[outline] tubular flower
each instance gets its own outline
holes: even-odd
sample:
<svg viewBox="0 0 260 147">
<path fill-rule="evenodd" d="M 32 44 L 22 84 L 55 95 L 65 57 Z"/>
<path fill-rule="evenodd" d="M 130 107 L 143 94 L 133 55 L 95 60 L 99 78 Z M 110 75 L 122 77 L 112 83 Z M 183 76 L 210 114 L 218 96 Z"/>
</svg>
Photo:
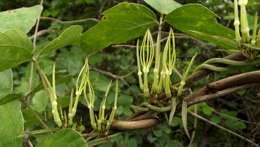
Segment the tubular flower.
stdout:
<svg viewBox="0 0 260 147">
<path fill-rule="evenodd" d="M 139 42 L 138 41 L 137 48 L 137 59 L 138 71 L 139 83 L 140 87 L 143 91 L 145 96 L 147 96 L 147 98 L 150 94 L 150 92 L 148 84 L 148 74 L 153 61 L 154 55 L 154 44 L 152 36 L 150 30 L 147 30 L 143 40 L 141 46 L 139 46 Z"/>
</svg>

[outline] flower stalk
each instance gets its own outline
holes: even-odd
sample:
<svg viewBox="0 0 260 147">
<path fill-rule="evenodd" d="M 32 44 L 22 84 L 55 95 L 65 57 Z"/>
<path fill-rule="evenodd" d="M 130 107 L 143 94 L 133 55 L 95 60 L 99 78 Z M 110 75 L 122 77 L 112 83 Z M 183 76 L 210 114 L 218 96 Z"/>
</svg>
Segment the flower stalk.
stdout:
<svg viewBox="0 0 260 147">
<path fill-rule="evenodd" d="M 84 96 L 87 103 L 87 106 L 89 110 L 89 115 L 92 128 L 95 130 L 97 129 L 97 124 L 94 111 L 94 105 L 96 97 L 94 91 L 94 90 L 91 83 L 89 79 L 88 80 L 88 84 L 86 88 L 84 90 Z"/>
<path fill-rule="evenodd" d="M 139 47 L 139 40 L 137 40 L 137 46 L 136 44 L 137 47 L 136 52 L 137 60 L 138 74 L 137 72 L 138 76 L 139 84 L 141 90 L 143 90 L 143 85 L 142 72 L 141 67 L 140 63 L 141 65 L 140 61 L 140 57 L 139 52 L 140 52 Z"/>
<path fill-rule="evenodd" d="M 84 73 L 88 73 L 84 76 L 85 85 L 83 89 L 84 96 L 89 110 L 89 116 L 91 125 L 93 129 L 99 132 L 105 132 L 109 131 L 110 128 L 114 118 L 116 114 L 117 109 L 118 89 L 118 81 L 116 81 L 116 86 L 115 95 L 114 104 L 111 111 L 111 114 L 109 115 L 106 114 L 106 104 L 107 98 L 111 88 L 112 82 L 112 80 L 109 84 L 106 90 L 106 92 L 102 101 L 100 105 L 98 115 L 95 114 L 94 110 L 94 106 L 96 98 L 94 89 L 89 78 L 89 67 L 87 61 L 86 63 L 86 72 Z"/>
<path fill-rule="evenodd" d="M 74 118 L 76 114 L 77 108 L 79 101 L 79 99 L 82 94 L 82 93 L 88 82 L 89 70 L 88 60 L 86 58 L 85 63 L 82 68 L 77 78 L 76 83 L 75 97 L 71 97 L 69 113 L 68 112 L 69 125 L 72 125 L 73 123 L 73 118 Z"/>
<path fill-rule="evenodd" d="M 115 97 L 114 102 L 111 113 L 107 122 L 106 129 L 107 130 L 109 130 L 111 126 L 113 121 L 116 114 L 117 108 L 118 95 L 119 91 L 118 84 L 118 79 L 116 82 Z"/>
<path fill-rule="evenodd" d="M 170 87 L 171 85 L 171 80 L 170 78 L 175 65 L 176 59 L 175 41 L 173 30 L 171 29 L 168 36 L 166 44 L 164 48 L 162 59 L 162 68 L 160 80 L 160 84 L 163 86 L 165 93 L 167 97 L 171 97 L 172 96 Z"/>
<path fill-rule="evenodd" d="M 105 115 L 106 103 L 107 99 L 112 83 L 112 81 L 111 81 L 108 86 L 106 90 L 106 92 L 104 97 L 101 103 L 99 110 L 99 114 L 97 122 L 98 122 L 97 125 L 98 131 L 101 131 L 105 129 L 106 128 L 102 128 L 106 126 L 102 125 L 105 124 L 106 120 Z"/>
<path fill-rule="evenodd" d="M 254 23 L 253 34 L 251 42 L 252 45 L 255 45 L 256 44 L 257 34 L 257 28 L 258 18 L 258 14 L 256 11 L 254 18 Z"/>
<path fill-rule="evenodd" d="M 62 125 L 62 123 L 58 109 L 57 99 L 55 81 L 55 64 L 53 65 L 52 74 L 52 85 L 51 83 L 48 79 L 46 75 L 42 69 L 40 67 L 38 62 L 36 61 L 35 60 L 35 64 L 41 80 L 44 87 L 44 88 L 48 94 L 51 102 L 52 113 L 54 120 L 54 121 L 60 128 Z"/>
<path fill-rule="evenodd" d="M 140 80 L 139 78 L 140 87 L 143 91 L 145 96 L 147 97 L 150 96 L 150 92 L 148 84 L 148 74 L 153 61 L 154 55 L 154 45 L 152 36 L 150 30 L 147 30 L 141 45 L 140 48 L 138 43 L 137 46 L 137 60 L 139 67 L 138 76 L 140 77 L 143 72 L 143 79 L 144 80 Z M 141 67 L 142 69 L 142 73 L 141 72 Z"/>
<path fill-rule="evenodd" d="M 157 40 L 155 55 L 155 64 L 153 72 L 155 73 L 153 73 L 153 77 L 152 92 L 155 93 L 160 93 L 162 88 L 159 85 L 158 87 L 159 83 L 159 76 L 161 56 L 161 35 L 163 20 L 163 16 L 161 16 L 160 19 L 158 31 Z"/>
<path fill-rule="evenodd" d="M 183 76 L 182 77 L 180 84 L 178 88 L 177 96 L 180 97 L 183 93 L 183 89 L 186 83 L 186 80 L 193 64 L 197 55 L 197 52 L 192 58 L 187 68 L 186 69 L 186 70 Z"/>
<path fill-rule="evenodd" d="M 249 42 L 250 39 L 249 30 L 247 15 L 246 4 L 247 6 L 248 0 L 239 0 L 240 10 L 240 16 L 241 26 L 241 30 L 243 42 Z"/>
<path fill-rule="evenodd" d="M 240 27 L 239 15 L 238 8 L 238 4 L 237 0 L 234 0 L 234 17 L 235 15 L 234 21 L 235 33 L 235 37 L 238 44 L 240 44 L 241 38 L 240 34 L 240 30 L 239 25 Z"/>
</svg>

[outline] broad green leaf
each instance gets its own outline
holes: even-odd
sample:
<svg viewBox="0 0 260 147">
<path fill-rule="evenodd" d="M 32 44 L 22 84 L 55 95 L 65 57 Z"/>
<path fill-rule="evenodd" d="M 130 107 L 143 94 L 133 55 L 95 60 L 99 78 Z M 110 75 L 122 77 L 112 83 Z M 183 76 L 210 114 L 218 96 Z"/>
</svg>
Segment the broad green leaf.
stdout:
<svg viewBox="0 0 260 147">
<path fill-rule="evenodd" d="M 13 88 L 13 75 L 12 70 L 8 69 L 10 70 L 7 70 L 0 72 L 0 84 L 1 82 L 0 87 L 0 102 L 2 99 L 2 97 L 7 95 L 11 93 Z"/>
<path fill-rule="evenodd" d="M 95 0 L 84 0 L 87 4 L 91 4 L 95 3 Z"/>
<path fill-rule="evenodd" d="M 214 43 L 217 45 L 227 49 L 236 49 L 237 47 L 234 38 L 235 38 L 234 31 L 222 25 L 217 22 L 217 16 L 216 14 L 205 7 L 199 4 L 188 4 L 176 9 L 168 15 L 167 14 L 166 20 L 169 24 L 173 25 L 175 28 L 192 36 L 198 39 Z"/>
<path fill-rule="evenodd" d="M 36 146 L 37 147 L 86 147 L 87 144 L 86 143 L 85 139 L 77 132 L 71 129 L 63 129 L 53 134 L 46 135 L 40 138 L 38 138 L 39 142 Z"/>
<path fill-rule="evenodd" d="M 204 103 L 202 106 L 202 111 L 205 115 L 210 116 L 211 116 L 214 111 L 214 108 L 210 107 L 208 104 Z"/>
<path fill-rule="evenodd" d="M 14 101 L 4 105 L 0 105 L 0 118 L 1 122 L 0 129 L 0 146 L 3 147 L 22 147 L 23 137 L 22 138 L 24 127 L 24 122 L 21 110 L 21 105 L 19 101 Z"/>
<path fill-rule="evenodd" d="M 0 105 L 3 105 L 13 101 L 19 99 L 23 97 L 21 94 L 9 94 L 5 96 L 0 98 Z"/>
<path fill-rule="evenodd" d="M 157 24 L 156 15 L 149 9 L 143 5 L 133 3 L 123 2 L 105 11 L 103 14 L 104 15 L 101 21 L 96 25 L 84 33 L 82 37 L 82 45 L 87 52 L 90 53 L 94 51 L 100 50 L 110 45 L 115 44 L 122 43 L 138 37 L 144 34 L 147 28 L 151 27 Z"/>
<path fill-rule="evenodd" d="M 46 54 L 51 53 L 51 52 L 64 47 L 70 45 L 74 44 L 80 41 L 80 37 L 83 30 L 83 28 L 81 26 L 77 25 L 73 25 L 63 31 L 62 34 L 58 35 L 60 36 L 58 37 L 43 47 L 39 49 L 36 53 L 38 55 Z"/>
<path fill-rule="evenodd" d="M 107 77 L 97 72 L 91 72 L 90 75 L 90 79 L 94 85 L 94 88 L 97 90 L 104 92 L 107 90 L 107 86 L 109 85 L 110 81 Z"/>
<path fill-rule="evenodd" d="M 173 117 L 171 123 L 172 128 L 173 127 L 177 127 L 177 126 L 181 125 L 182 121 L 179 117 L 175 116 L 177 117 Z"/>
<path fill-rule="evenodd" d="M 133 102 L 133 97 L 128 95 L 122 94 L 121 93 L 118 99 L 118 105 L 124 106 L 125 107 L 129 106 L 130 108 L 130 106 Z"/>
<path fill-rule="evenodd" d="M 22 8 L 11 10 L 0 12 L 0 32 L 2 32 L 9 29 L 18 29 L 26 33 L 28 33 L 35 24 L 37 19 L 39 18 L 42 10 L 43 9 L 42 6 L 38 5 L 35 6 L 27 8 Z"/>
<path fill-rule="evenodd" d="M 35 111 L 39 112 L 43 112 L 45 110 L 47 106 L 49 101 L 48 96 L 44 90 L 42 90 L 38 92 L 33 96 L 32 100 L 32 104 L 31 108 Z"/>
<path fill-rule="evenodd" d="M 41 115 L 34 111 L 35 110 L 29 109 L 22 109 L 23 116 L 24 120 L 24 128 L 34 128 L 39 127 L 39 118 L 40 118 L 44 120 L 44 115 Z M 40 117 L 35 117 L 38 115 Z"/>
<path fill-rule="evenodd" d="M 221 117 L 217 116 L 218 115 L 213 115 L 210 120 L 216 124 L 222 123 L 221 122 Z"/>
<path fill-rule="evenodd" d="M 32 53 L 33 47 L 32 43 L 26 35 L 22 31 L 16 30 L 9 30 L 2 33 L 0 31 L 0 51 L 1 55 L 0 62 L 0 71 L 2 71 L 6 69 L 14 67 L 20 64 L 30 60 L 32 57 Z"/>
<path fill-rule="evenodd" d="M 182 143 L 180 141 L 176 140 L 171 140 L 171 142 L 170 140 L 168 144 L 167 142 L 167 146 L 170 147 L 184 147 Z"/>
<path fill-rule="evenodd" d="M 246 128 L 247 127 L 245 123 L 244 123 L 238 119 L 228 119 L 224 121 L 225 125 L 229 128 L 233 130 L 241 130 Z"/>
<path fill-rule="evenodd" d="M 162 14 L 168 14 L 177 8 L 181 7 L 181 4 L 173 0 L 146 0 L 144 1 L 156 10 Z"/>
</svg>

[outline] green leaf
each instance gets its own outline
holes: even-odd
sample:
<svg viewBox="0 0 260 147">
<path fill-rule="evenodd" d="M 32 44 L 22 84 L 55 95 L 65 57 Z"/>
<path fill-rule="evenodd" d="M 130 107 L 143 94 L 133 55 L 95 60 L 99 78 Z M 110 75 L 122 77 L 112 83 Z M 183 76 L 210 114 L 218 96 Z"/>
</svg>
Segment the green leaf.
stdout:
<svg viewBox="0 0 260 147">
<path fill-rule="evenodd" d="M 22 95 L 20 94 L 9 94 L 1 98 L 0 99 L 0 105 L 3 105 L 18 99 L 22 98 Z"/>
<path fill-rule="evenodd" d="M 205 115 L 210 116 L 211 116 L 214 111 L 214 108 L 210 107 L 208 104 L 204 103 L 202 106 L 202 110 Z"/>
<path fill-rule="evenodd" d="M 13 88 L 13 75 L 12 70 L 7 70 L 0 72 L 0 84 L 1 82 L 0 87 L 0 102 L 2 99 L 2 97 L 11 93 Z"/>
<path fill-rule="evenodd" d="M 63 129 L 53 134 L 46 135 L 42 137 L 38 138 L 39 143 L 35 146 L 38 147 L 86 147 L 87 144 L 86 143 L 85 139 L 77 132 L 71 129 Z"/>
<path fill-rule="evenodd" d="M 39 118 L 40 117 L 42 119 L 45 119 L 43 118 L 44 116 L 45 115 L 36 114 L 38 113 L 31 109 L 22 109 L 22 111 L 24 119 L 24 128 L 34 128 L 39 127 Z M 35 116 L 38 115 L 39 117 L 37 117 Z"/>
<path fill-rule="evenodd" d="M 35 111 L 39 112 L 43 112 L 46 108 L 48 104 L 49 101 L 47 93 L 43 90 L 42 90 L 38 92 L 37 92 L 32 99 L 32 106 L 31 108 Z"/>
<path fill-rule="evenodd" d="M 126 106 L 130 106 L 133 102 L 133 97 L 128 95 L 122 94 L 121 93 L 118 99 L 118 105 Z"/>
<path fill-rule="evenodd" d="M 171 126 L 174 127 L 180 126 L 182 122 L 181 118 L 177 117 L 173 117 L 172 121 L 171 122 Z"/>
<path fill-rule="evenodd" d="M 0 12 L 0 32 L 7 31 L 5 30 L 12 29 L 18 29 L 26 33 L 28 33 L 35 24 L 37 19 L 39 18 L 43 8 L 39 5 L 37 5 L 32 7 L 26 8 L 22 8 L 11 10 Z"/>
<path fill-rule="evenodd" d="M 33 47 L 32 43 L 26 35 L 22 31 L 16 30 L 8 30 L 8 31 L 1 33 L 0 31 L 0 51 L 1 55 L 0 62 L 0 71 L 2 71 L 6 69 L 14 67 L 20 64 L 30 60 L 32 57 L 32 53 Z"/>
<path fill-rule="evenodd" d="M 153 131 L 154 136 L 159 137 L 161 137 L 163 134 L 162 130 L 158 129 Z"/>
<path fill-rule="evenodd" d="M 0 146 L 3 147 L 20 147 L 22 146 L 23 138 L 21 135 L 23 134 L 24 126 L 24 122 L 21 110 L 21 105 L 19 101 L 13 101 L 13 102 L 5 104 L 6 105 L 0 105 L 0 118 L 1 122 L 0 129 Z"/>
<path fill-rule="evenodd" d="M 41 55 L 46 54 L 52 53 L 51 52 L 64 47 L 70 45 L 74 44 L 80 41 L 80 37 L 83 30 L 83 28 L 81 26 L 77 25 L 73 25 L 63 31 L 60 35 L 60 36 L 55 39 L 46 45 L 42 48 L 41 48 L 37 51 L 36 52 L 37 55 Z"/>
<path fill-rule="evenodd" d="M 104 15 L 101 21 L 96 25 L 84 33 L 82 37 L 82 45 L 87 52 L 90 53 L 95 51 L 100 50 L 111 45 L 125 42 L 143 35 L 148 28 L 153 26 L 157 24 L 156 15 L 149 9 L 143 5 L 133 3 L 123 2 L 105 11 L 103 14 Z"/>
<path fill-rule="evenodd" d="M 221 118 L 219 116 L 213 115 L 215 116 L 212 116 L 210 120 L 215 123 L 218 124 L 221 122 Z"/>
<path fill-rule="evenodd" d="M 211 11 L 207 8 L 199 4 L 187 4 L 175 10 L 168 15 L 167 14 L 166 20 L 169 24 L 173 25 L 175 28 L 192 36 L 199 39 L 210 42 L 214 43 L 217 45 L 227 49 L 236 49 L 237 47 L 234 38 L 235 38 L 234 31 L 222 25 L 217 22 L 217 15 L 213 12 Z"/>
<path fill-rule="evenodd" d="M 171 142 L 170 140 L 168 144 L 167 142 L 168 147 L 183 147 L 183 145 L 180 141 L 176 140 L 172 140 Z"/>
<path fill-rule="evenodd" d="M 244 125 L 246 124 L 242 122 L 238 119 L 226 119 L 228 120 L 224 120 L 226 121 L 224 122 L 227 127 L 234 130 L 241 130 L 246 128 L 248 126 Z"/>
<path fill-rule="evenodd" d="M 177 2 L 176 2 L 173 0 L 146 0 L 144 1 L 156 10 L 162 14 L 166 14 L 166 15 L 173 11 L 174 10 L 182 6 L 181 5 L 181 4 Z"/>
</svg>

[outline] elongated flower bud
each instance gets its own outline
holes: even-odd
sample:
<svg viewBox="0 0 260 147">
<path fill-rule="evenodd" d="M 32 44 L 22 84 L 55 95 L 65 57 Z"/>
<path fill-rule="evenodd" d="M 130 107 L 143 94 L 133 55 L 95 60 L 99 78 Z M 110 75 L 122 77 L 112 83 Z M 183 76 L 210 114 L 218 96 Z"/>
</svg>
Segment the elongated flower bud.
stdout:
<svg viewBox="0 0 260 147">
<path fill-rule="evenodd" d="M 152 64 L 154 56 L 154 44 L 152 36 L 150 31 L 149 28 L 146 32 L 146 33 L 142 42 L 141 46 L 139 48 L 139 44 L 137 44 L 137 54 L 136 52 L 137 57 L 138 71 L 139 83 L 140 87 L 143 91 L 145 96 L 149 96 L 150 94 L 150 92 L 148 84 L 148 74 L 150 70 L 150 68 Z M 143 76 L 142 75 L 143 72 Z M 143 77 L 143 79 L 141 78 Z"/>
</svg>

